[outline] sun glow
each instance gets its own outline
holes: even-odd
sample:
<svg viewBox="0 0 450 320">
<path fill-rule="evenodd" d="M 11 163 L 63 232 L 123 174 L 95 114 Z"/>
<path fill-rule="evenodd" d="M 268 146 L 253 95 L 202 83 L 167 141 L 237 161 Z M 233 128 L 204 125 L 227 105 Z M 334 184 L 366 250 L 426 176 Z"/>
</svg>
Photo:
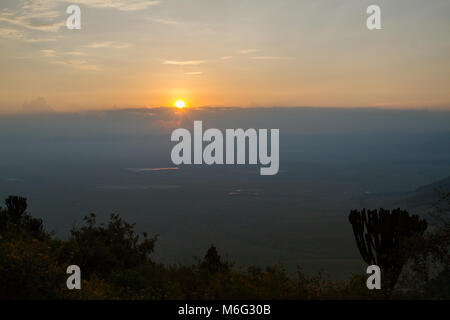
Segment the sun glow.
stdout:
<svg viewBox="0 0 450 320">
<path fill-rule="evenodd" d="M 185 108 L 186 106 L 186 102 L 183 100 L 177 100 L 176 102 L 175 100 L 174 107 L 181 109 Z"/>
</svg>

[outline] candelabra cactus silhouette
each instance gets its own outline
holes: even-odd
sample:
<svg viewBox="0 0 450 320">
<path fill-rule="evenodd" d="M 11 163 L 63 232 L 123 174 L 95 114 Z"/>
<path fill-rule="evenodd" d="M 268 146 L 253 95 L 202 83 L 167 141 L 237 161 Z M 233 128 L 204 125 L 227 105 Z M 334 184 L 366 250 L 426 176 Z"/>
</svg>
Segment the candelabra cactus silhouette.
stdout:
<svg viewBox="0 0 450 320">
<path fill-rule="evenodd" d="M 390 211 L 385 209 L 375 210 L 367 210 L 363 209 L 362 211 L 354 210 L 350 211 L 349 220 L 352 226 L 357 245 L 362 257 L 367 264 L 372 265 L 377 265 L 381 268 L 382 272 L 383 283 L 389 287 L 393 288 L 399 277 L 402 269 L 404 265 L 412 254 L 412 250 L 402 250 L 401 243 L 407 239 L 415 235 L 422 236 L 427 228 L 427 222 L 416 215 L 410 216 L 408 212 L 404 210 L 398 209 Z"/>
</svg>

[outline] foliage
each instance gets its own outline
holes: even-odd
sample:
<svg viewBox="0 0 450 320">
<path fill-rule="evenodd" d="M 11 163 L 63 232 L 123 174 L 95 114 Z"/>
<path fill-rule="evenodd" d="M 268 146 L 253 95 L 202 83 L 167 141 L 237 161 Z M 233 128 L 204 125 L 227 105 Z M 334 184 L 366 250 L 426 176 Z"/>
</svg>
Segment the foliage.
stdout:
<svg viewBox="0 0 450 320">
<path fill-rule="evenodd" d="M 2 237 L 0 240 L 0 299 L 53 299 L 60 298 L 65 286 L 66 277 L 64 267 L 57 260 L 55 256 L 55 248 L 58 244 L 54 242 L 39 241 L 35 238 L 30 241 L 20 240 L 6 240 Z"/>
<path fill-rule="evenodd" d="M 60 240 L 45 232 L 42 222 L 26 213 L 26 199 L 17 197 L 10 197 L 6 202 L 6 209 L 0 210 L 0 299 L 152 299 L 164 300 L 171 299 L 361 299 L 385 299 L 391 295 L 389 291 L 367 290 L 366 284 L 367 275 L 352 275 L 348 281 L 335 281 L 325 274 L 319 273 L 309 277 L 299 268 L 295 274 L 289 274 L 282 266 L 237 268 L 220 256 L 215 246 L 210 247 L 203 258 L 192 264 L 165 265 L 154 262 L 151 257 L 158 237 L 150 237 L 146 234 L 138 235 L 135 231 L 135 226 L 125 221 L 118 215 L 112 214 L 107 224 L 98 224 L 94 213 L 85 218 L 83 226 L 72 229 L 68 239 Z M 82 272 L 82 290 L 68 290 L 66 286 L 66 268 L 72 264 L 80 265 Z M 415 246 L 429 253 L 439 248 L 434 244 L 442 240 L 440 233 L 435 233 L 430 243 L 417 239 Z M 424 282 L 434 296 L 438 296 L 440 287 L 433 282 L 443 278 L 434 278 Z M 445 273 L 439 275 L 444 278 Z"/>
<path fill-rule="evenodd" d="M 111 214 L 109 223 L 105 226 L 104 224 L 97 225 L 95 214 L 91 214 L 83 219 L 86 225 L 80 228 L 74 227 L 71 232 L 68 242 L 70 250 L 74 251 L 73 263 L 79 265 L 82 270 L 86 270 L 88 276 L 95 273 L 101 276 L 108 276 L 115 269 L 131 269 L 147 263 L 151 263 L 150 256 L 154 249 L 157 236 L 151 238 L 145 233 L 142 234 L 142 240 L 134 230 L 134 224 L 130 224 L 125 221 L 116 214 Z"/>
<path fill-rule="evenodd" d="M 402 250 L 408 251 L 414 248 L 411 261 L 403 275 L 401 281 L 401 287 L 403 291 L 403 296 L 410 298 L 450 299 L 450 255 L 449 251 L 450 245 L 450 192 L 441 191 L 439 201 L 433 206 L 433 210 L 430 214 L 434 223 L 432 232 L 428 232 L 424 237 L 412 237 Z"/>
<path fill-rule="evenodd" d="M 43 240 L 49 238 L 49 234 L 44 229 L 42 220 L 31 217 L 26 211 L 27 207 L 27 202 L 26 198 L 14 196 L 9 196 L 5 201 L 6 208 L 4 209 L 0 208 L 0 233 L 7 237 L 24 238 L 33 238 Z"/>
</svg>

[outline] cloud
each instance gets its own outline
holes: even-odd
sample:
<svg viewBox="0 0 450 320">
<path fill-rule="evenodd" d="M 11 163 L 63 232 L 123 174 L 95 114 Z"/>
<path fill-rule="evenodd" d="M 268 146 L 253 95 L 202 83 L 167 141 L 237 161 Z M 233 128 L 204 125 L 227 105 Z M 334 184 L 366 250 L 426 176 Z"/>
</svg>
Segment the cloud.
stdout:
<svg viewBox="0 0 450 320">
<path fill-rule="evenodd" d="M 157 23 L 168 25 L 179 25 L 180 23 L 178 21 L 169 19 L 159 18 L 151 18 L 148 20 L 150 20 Z"/>
<path fill-rule="evenodd" d="M 220 58 L 223 60 L 228 60 L 234 58 L 231 56 L 224 56 Z"/>
<path fill-rule="evenodd" d="M 27 103 L 24 103 L 22 107 L 22 111 L 25 113 L 47 113 L 54 112 L 54 109 L 47 104 L 47 103 L 44 97 L 39 97 Z"/>
<path fill-rule="evenodd" d="M 272 56 L 254 56 L 256 57 L 251 57 L 251 59 L 258 60 L 276 60 L 281 59 L 280 57 Z"/>
<path fill-rule="evenodd" d="M 4 12 L 0 13 L 0 21 L 6 22 L 15 25 L 28 29 L 32 30 L 52 32 L 57 32 L 61 27 L 65 25 L 65 20 L 60 17 L 61 13 L 59 11 L 51 10 L 44 10 L 39 7 L 35 10 L 28 9 L 28 5 L 24 7 L 27 9 L 23 9 L 14 13 L 8 12 Z"/>
<path fill-rule="evenodd" d="M 57 38 L 55 37 L 51 38 L 25 38 L 24 41 L 27 42 L 32 43 L 49 42 L 56 42 L 57 40 Z"/>
<path fill-rule="evenodd" d="M 167 60 L 163 62 L 163 64 L 170 65 L 178 65 L 182 66 L 189 65 L 199 65 L 205 63 L 205 61 L 201 60 L 197 60 L 179 61 L 171 60 Z"/>
<path fill-rule="evenodd" d="M 51 49 L 42 49 L 44 50 L 40 50 L 40 51 L 44 56 L 49 57 L 55 57 L 56 55 L 56 51 Z"/>
<path fill-rule="evenodd" d="M 9 28 L 0 28 L 0 38 L 3 38 L 13 40 L 21 40 L 30 43 L 50 42 L 54 42 L 58 39 L 56 37 L 48 38 L 28 38 L 24 32 L 20 30 Z"/>
<path fill-rule="evenodd" d="M 75 0 L 74 3 L 88 7 L 95 8 L 107 8 L 116 9 L 122 11 L 132 11 L 143 10 L 148 8 L 152 6 L 159 5 L 160 1 L 142 0 Z M 67 0 L 35 0 L 31 1 L 27 0 L 21 0 L 21 9 L 26 10 L 37 12 L 48 12 L 48 14 L 55 14 L 55 8 L 62 7 L 66 8 L 71 2 Z"/>
<path fill-rule="evenodd" d="M 52 49 L 43 49 L 39 51 L 46 57 L 55 58 L 52 62 L 56 64 L 67 66 L 76 69 L 90 71 L 97 71 L 101 69 L 98 65 L 92 64 L 85 60 L 77 59 L 66 60 L 61 58 L 62 57 L 57 57 L 56 51 Z M 78 51 L 72 51 L 70 52 L 64 52 L 65 55 L 82 56 L 86 54 Z"/>
<path fill-rule="evenodd" d="M 63 65 L 74 68 L 75 69 L 90 71 L 99 71 L 100 67 L 94 64 L 92 64 L 87 61 L 74 59 L 75 60 L 59 60 L 55 62 L 55 63 Z"/>
<path fill-rule="evenodd" d="M 87 47 L 92 48 L 110 48 L 121 49 L 130 47 L 130 44 L 128 43 L 119 42 L 111 41 L 104 41 L 102 42 L 94 43 L 87 46 Z"/>
<path fill-rule="evenodd" d="M 243 49 L 245 50 L 240 50 L 239 53 L 242 54 L 246 54 L 258 52 L 261 50 L 255 49 Z"/>
<path fill-rule="evenodd" d="M 68 51 L 70 52 L 65 52 L 66 56 L 67 55 L 83 56 L 87 54 L 86 53 L 78 51 Z"/>
<path fill-rule="evenodd" d="M 51 32 L 57 32 L 61 27 L 65 26 L 67 16 L 65 9 L 70 4 L 68 0 L 18 0 L 18 10 L 12 11 L 7 9 L 0 12 L 0 21 L 6 22 L 15 25 L 31 30 Z M 132 11 L 143 10 L 159 4 L 159 1 L 141 0 L 76 0 L 76 4 L 94 8 L 107 8 L 116 9 L 122 11 Z"/>
<path fill-rule="evenodd" d="M 186 75 L 200 75 L 204 73 L 202 72 L 196 71 L 198 72 L 189 72 L 183 73 Z"/>
<path fill-rule="evenodd" d="M 116 9 L 122 11 L 132 11 L 143 10 L 153 6 L 159 5 L 160 1 L 140 0 L 77 0 L 75 3 L 84 5 L 95 8 L 109 8 Z M 62 1 L 65 2 L 67 1 Z"/>
<path fill-rule="evenodd" d="M 0 38 L 13 39 L 21 39 L 25 38 L 25 37 L 24 33 L 20 31 L 15 29 L 5 28 L 0 28 Z"/>
</svg>

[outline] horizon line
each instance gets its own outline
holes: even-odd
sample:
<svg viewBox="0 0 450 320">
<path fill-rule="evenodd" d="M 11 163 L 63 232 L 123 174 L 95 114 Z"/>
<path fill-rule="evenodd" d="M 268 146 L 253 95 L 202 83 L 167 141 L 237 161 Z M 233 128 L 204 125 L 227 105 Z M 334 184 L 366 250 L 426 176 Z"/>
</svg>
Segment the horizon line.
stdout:
<svg viewBox="0 0 450 320">
<path fill-rule="evenodd" d="M 401 111 L 450 112 L 450 106 L 436 107 L 415 107 L 363 106 L 351 106 L 347 107 L 343 106 L 285 106 L 282 105 L 278 106 L 227 106 L 220 105 L 216 106 L 211 105 L 195 106 L 187 107 L 181 110 L 180 109 L 176 109 L 172 106 L 165 106 L 139 106 L 121 107 L 115 106 L 103 108 L 94 108 L 78 110 L 60 110 L 32 111 L 20 110 L 6 111 L 0 110 L 0 116 L 29 115 L 40 115 L 63 114 L 73 114 L 118 111 L 141 111 L 146 110 L 171 109 L 177 112 L 183 112 L 196 111 L 208 109 L 224 110 L 255 109 L 311 109 L 334 110 L 358 110 Z"/>
</svg>

